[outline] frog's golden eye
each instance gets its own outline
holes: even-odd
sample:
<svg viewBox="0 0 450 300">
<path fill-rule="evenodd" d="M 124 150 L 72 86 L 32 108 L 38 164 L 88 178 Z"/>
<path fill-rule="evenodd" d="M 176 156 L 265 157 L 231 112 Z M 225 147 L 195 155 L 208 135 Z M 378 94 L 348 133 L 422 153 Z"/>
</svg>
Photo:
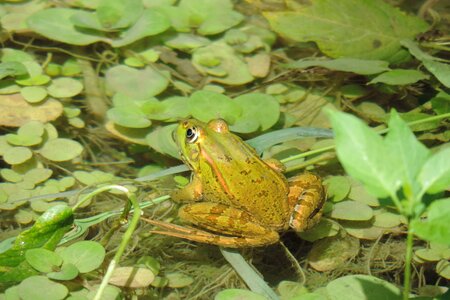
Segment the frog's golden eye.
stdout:
<svg viewBox="0 0 450 300">
<path fill-rule="evenodd" d="M 186 138 L 188 143 L 195 143 L 197 140 L 199 136 L 199 132 L 197 128 L 195 127 L 191 127 L 186 130 Z"/>
</svg>

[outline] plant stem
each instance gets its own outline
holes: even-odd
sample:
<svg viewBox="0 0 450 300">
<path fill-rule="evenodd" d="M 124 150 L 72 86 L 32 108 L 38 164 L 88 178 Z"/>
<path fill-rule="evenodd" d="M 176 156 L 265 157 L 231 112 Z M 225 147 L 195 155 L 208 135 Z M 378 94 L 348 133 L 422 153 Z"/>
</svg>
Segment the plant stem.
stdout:
<svg viewBox="0 0 450 300">
<path fill-rule="evenodd" d="M 405 267 L 403 296 L 403 300 L 408 300 L 409 298 L 410 291 L 411 287 L 411 265 L 413 249 L 413 235 L 414 237 L 413 231 L 414 231 L 412 227 L 413 221 L 412 223 L 410 218 L 408 221 L 408 231 L 406 244 L 406 248 Z"/>
</svg>

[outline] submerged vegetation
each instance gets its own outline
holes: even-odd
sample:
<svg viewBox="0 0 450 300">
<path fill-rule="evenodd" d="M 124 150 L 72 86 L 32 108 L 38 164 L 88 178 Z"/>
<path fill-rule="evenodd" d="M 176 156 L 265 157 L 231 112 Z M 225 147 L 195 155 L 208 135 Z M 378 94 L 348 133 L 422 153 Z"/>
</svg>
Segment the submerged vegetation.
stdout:
<svg viewBox="0 0 450 300">
<path fill-rule="evenodd" d="M 444 1 L 318 0 L 314 1 L 148 0 L 97 0 L 31 1 L 11 0 L 0 3 L 1 42 L 0 69 L 0 299 L 122 299 L 134 297 L 146 299 L 410 299 L 443 299 L 449 295 L 450 265 L 450 151 L 449 142 L 450 90 L 450 6 Z M 220 117 L 230 125 L 230 130 L 247 140 L 264 158 L 275 157 L 286 165 L 288 178 L 305 169 L 323 177 L 328 197 L 320 224 L 303 233 L 286 232 L 278 244 L 260 248 L 230 250 L 150 233 L 153 227 L 140 221 L 141 212 L 150 218 L 178 224 L 177 207 L 167 194 L 188 183 L 187 167 L 182 164 L 172 134 L 179 120 L 190 117 L 206 122 Z"/>
</svg>

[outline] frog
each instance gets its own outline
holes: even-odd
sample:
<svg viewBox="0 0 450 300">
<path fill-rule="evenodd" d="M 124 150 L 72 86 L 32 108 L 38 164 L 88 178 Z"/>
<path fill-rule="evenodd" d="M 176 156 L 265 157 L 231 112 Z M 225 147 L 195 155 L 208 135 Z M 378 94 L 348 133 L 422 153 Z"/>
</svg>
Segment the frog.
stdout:
<svg viewBox="0 0 450 300">
<path fill-rule="evenodd" d="M 179 220 L 190 225 L 180 225 L 148 218 L 144 220 L 158 227 L 150 232 L 228 248 L 260 247 L 276 243 L 281 239 L 279 234 L 291 228 L 298 232 L 306 231 L 318 223 L 321 218 L 326 197 L 325 190 L 320 177 L 312 173 L 306 172 L 288 179 L 284 176 L 285 166 L 276 159 L 262 159 L 255 150 L 238 136 L 230 131 L 228 124 L 222 119 L 214 119 L 207 123 L 194 119 L 180 121 L 174 133 L 182 160 L 192 171 L 191 182 L 185 186 L 171 193 L 172 200 L 182 204 L 178 211 Z"/>
</svg>

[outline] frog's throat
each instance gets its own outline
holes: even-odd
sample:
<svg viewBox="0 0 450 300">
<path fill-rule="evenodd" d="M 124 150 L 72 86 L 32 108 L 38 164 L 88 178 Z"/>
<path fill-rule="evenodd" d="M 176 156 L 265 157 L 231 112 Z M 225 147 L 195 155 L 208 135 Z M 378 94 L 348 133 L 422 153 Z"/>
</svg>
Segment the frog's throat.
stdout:
<svg viewBox="0 0 450 300">
<path fill-rule="evenodd" d="M 216 174 L 218 181 L 222 187 L 225 192 L 230 195 L 231 195 L 231 193 L 227 184 L 222 174 L 214 161 L 204 149 L 201 149 L 201 154 L 206 160 L 213 170 L 214 174 Z"/>
</svg>

